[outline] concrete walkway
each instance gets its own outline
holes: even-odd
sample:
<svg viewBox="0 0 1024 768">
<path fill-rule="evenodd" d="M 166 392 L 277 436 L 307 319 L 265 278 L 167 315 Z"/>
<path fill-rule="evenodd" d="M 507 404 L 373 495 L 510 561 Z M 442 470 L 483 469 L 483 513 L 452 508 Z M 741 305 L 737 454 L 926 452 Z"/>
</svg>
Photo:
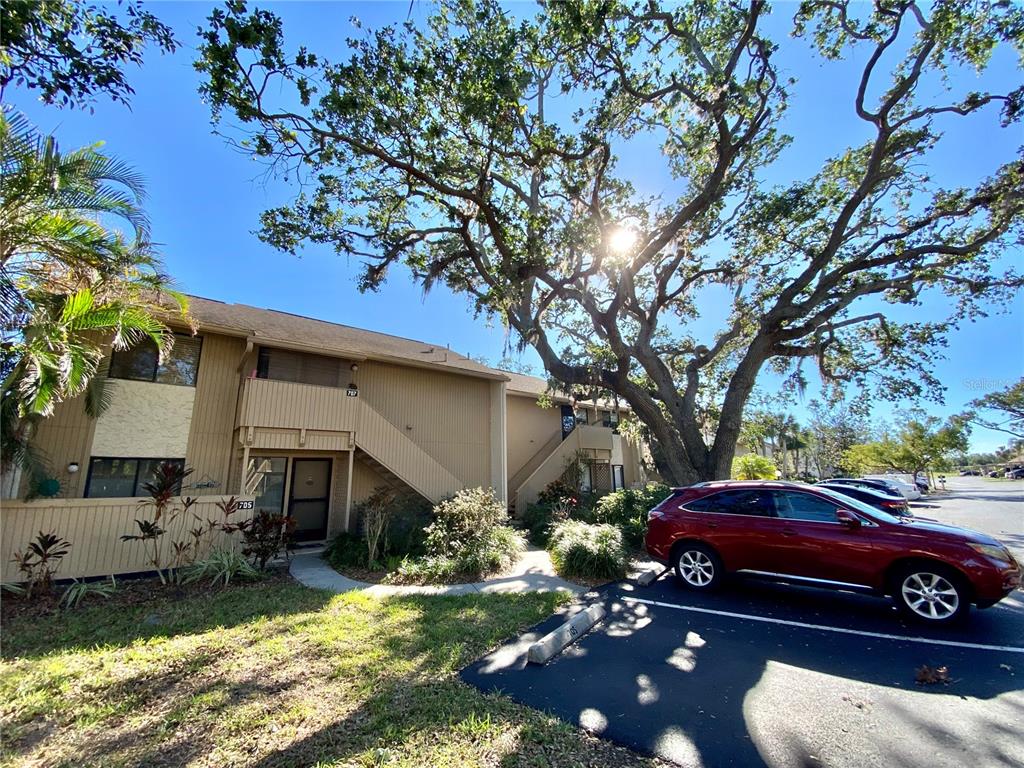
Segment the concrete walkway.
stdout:
<svg viewBox="0 0 1024 768">
<path fill-rule="evenodd" d="M 539 549 L 527 550 L 513 569 L 508 573 L 482 582 L 436 586 L 371 584 L 347 578 L 335 570 L 317 553 L 300 553 L 292 557 L 289 574 L 306 586 L 340 593 L 355 590 L 361 590 L 373 596 L 438 595 L 460 595 L 478 593 L 506 593 L 562 591 L 578 594 L 586 592 L 586 588 L 562 579 L 556 575 L 547 552 Z"/>
</svg>

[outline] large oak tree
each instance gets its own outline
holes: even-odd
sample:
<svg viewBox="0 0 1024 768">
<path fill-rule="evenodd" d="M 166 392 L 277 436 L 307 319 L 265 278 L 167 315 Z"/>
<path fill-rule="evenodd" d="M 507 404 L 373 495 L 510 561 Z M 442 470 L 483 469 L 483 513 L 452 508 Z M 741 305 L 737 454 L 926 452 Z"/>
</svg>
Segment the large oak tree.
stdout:
<svg viewBox="0 0 1024 768">
<path fill-rule="evenodd" d="M 940 343 L 958 317 L 968 317 L 1022 284 L 1018 273 L 999 268 L 1005 249 L 1021 241 L 1023 162 L 1018 154 L 986 178 L 964 163 L 962 187 L 942 188 L 929 176 L 929 161 L 945 123 L 963 120 L 1018 130 L 1022 91 L 954 93 L 942 74 L 950 68 L 973 67 L 985 83 L 987 62 L 998 43 L 1021 40 L 1022 12 L 1010 3 L 878 2 L 873 6 L 830 0 L 800 4 L 794 19 L 796 36 L 826 59 L 858 58 L 860 81 L 849 95 L 851 118 L 865 128 L 865 143 L 840 149 L 816 174 L 780 189 L 763 182 L 791 141 L 779 128 L 790 84 L 778 73 L 762 0 L 663 4 L 657 0 L 549 3 L 523 18 L 491 0 L 440 0 L 426 24 L 385 27 L 350 40 L 351 57 L 337 64 L 299 46 L 286 47 L 281 19 L 232 1 L 209 17 L 197 62 L 215 118 L 231 117 L 233 139 L 300 186 L 292 204 L 263 213 L 261 237 L 290 253 L 306 242 L 323 243 L 364 260 L 363 288 L 377 289 L 391 264 L 405 263 L 427 287 L 439 281 L 471 297 L 478 312 L 499 315 L 521 343 L 534 346 L 552 378 L 577 392 L 611 392 L 629 404 L 648 429 L 661 474 L 676 483 L 728 476 L 746 401 L 765 366 L 792 371 L 804 360 L 815 361 L 827 382 L 869 383 L 891 397 L 919 396 L 939 388 L 920 350 Z M 646 197 L 617 169 L 617 158 L 628 145 L 674 176 L 674 196 Z M 954 298 L 955 314 L 944 322 L 899 322 L 886 317 L 885 304 L 920 304 L 938 292 Z M 728 319 L 715 334 L 699 339 L 695 322 L 708 301 L 730 304 Z"/>
</svg>

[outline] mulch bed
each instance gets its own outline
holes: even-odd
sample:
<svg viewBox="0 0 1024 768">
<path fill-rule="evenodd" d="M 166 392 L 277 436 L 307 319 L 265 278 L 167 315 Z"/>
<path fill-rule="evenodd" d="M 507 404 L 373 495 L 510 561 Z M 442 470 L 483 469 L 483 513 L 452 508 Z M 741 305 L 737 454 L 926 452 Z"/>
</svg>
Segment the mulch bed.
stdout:
<svg viewBox="0 0 1024 768">
<path fill-rule="evenodd" d="M 108 598 L 94 595 L 86 597 L 79 607 L 104 605 L 114 609 L 135 606 L 151 601 L 156 596 L 178 600 L 216 594 L 226 589 L 221 585 L 213 586 L 206 582 L 196 582 L 178 585 L 163 585 L 157 577 L 118 578 L 116 592 Z M 38 595 L 28 598 L 4 592 L 0 604 L 0 624 L 19 618 L 29 618 L 46 616 L 61 612 L 59 602 L 66 585 L 58 584 L 50 595 Z M 267 570 L 259 584 L 276 585 L 293 581 L 284 568 Z M 241 584 L 255 582 L 237 582 Z"/>
</svg>

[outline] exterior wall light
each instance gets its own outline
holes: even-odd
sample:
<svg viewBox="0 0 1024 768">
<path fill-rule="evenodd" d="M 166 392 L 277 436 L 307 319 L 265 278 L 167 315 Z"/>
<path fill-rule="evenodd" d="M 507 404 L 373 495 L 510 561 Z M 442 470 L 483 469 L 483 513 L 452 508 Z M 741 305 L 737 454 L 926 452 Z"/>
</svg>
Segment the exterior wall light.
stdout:
<svg viewBox="0 0 1024 768">
<path fill-rule="evenodd" d="M 80 468 L 79 463 L 73 461 L 68 464 L 66 469 L 69 474 L 74 474 L 78 472 Z"/>
</svg>

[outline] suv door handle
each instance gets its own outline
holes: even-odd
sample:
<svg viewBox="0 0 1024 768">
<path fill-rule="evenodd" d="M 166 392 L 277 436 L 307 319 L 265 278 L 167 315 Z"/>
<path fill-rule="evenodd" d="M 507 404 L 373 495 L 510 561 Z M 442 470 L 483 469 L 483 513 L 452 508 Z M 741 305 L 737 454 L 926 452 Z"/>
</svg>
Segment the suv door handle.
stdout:
<svg viewBox="0 0 1024 768">
<path fill-rule="evenodd" d="M 785 536 L 797 536 L 798 532 L 794 529 L 788 527 L 781 530 L 781 534 Z"/>
<path fill-rule="evenodd" d="M 718 528 L 719 524 L 716 522 L 708 522 L 705 524 L 707 528 L 714 529 Z"/>
</svg>

